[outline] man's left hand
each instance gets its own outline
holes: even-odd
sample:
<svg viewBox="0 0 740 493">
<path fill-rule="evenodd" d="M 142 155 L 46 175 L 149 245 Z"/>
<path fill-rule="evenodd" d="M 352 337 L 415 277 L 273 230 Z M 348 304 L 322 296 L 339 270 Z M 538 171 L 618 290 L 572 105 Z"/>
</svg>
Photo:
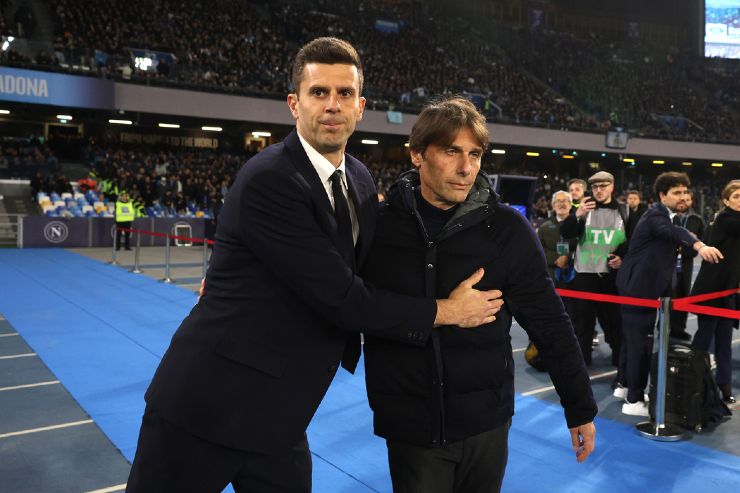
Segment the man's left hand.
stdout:
<svg viewBox="0 0 740 493">
<path fill-rule="evenodd" d="M 613 269 L 619 269 L 621 266 L 622 261 L 621 257 L 620 257 L 616 255 L 612 255 L 608 261 L 608 266 Z"/>
<path fill-rule="evenodd" d="M 570 427 L 570 431 L 573 448 L 576 453 L 576 458 L 578 463 L 584 462 L 593 451 L 595 446 L 595 426 L 593 422 L 590 422 L 571 429 Z"/>
</svg>

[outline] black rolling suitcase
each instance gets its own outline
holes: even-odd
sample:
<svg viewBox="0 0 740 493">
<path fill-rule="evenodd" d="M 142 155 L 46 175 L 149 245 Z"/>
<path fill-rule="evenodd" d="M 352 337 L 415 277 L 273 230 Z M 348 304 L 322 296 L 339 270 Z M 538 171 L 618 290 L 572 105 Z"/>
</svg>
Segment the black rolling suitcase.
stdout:
<svg viewBox="0 0 740 493">
<path fill-rule="evenodd" d="M 719 391 L 711 371 L 708 352 L 681 345 L 671 345 L 668 351 L 665 408 L 665 423 L 675 424 L 698 432 L 710 422 L 719 421 L 724 417 L 732 414 L 721 399 Z M 657 353 L 653 353 L 652 362 L 651 384 L 649 393 L 650 399 L 649 407 L 651 419 L 655 422 L 655 412 L 657 377 Z"/>
</svg>

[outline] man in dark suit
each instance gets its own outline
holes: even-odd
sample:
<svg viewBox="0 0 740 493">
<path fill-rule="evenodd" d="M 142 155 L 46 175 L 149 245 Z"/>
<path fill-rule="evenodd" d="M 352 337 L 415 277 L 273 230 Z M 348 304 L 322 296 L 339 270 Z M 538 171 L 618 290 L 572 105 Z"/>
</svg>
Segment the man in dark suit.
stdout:
<svg viewBox="0 0 740 493">
<path fill-rule="evenodd" d="M 352 46 L 336 38 L 319 38 L 301 48 L 294 62 L 292 76 L 293 92 L 287 102 L 298 126 L 283 142 L 267 148 L 244 164 L 226 198 L 218 222 L 215 248 L 205 282 L 206 292 L 176 332 L 145 395 L 147 403 L 128 486 L 130 492 L 217 492 L 231 483 L 238 492 L 309 492 L 311 488 L 311 461 L 305 430 L 340 365 L 353 371 L 359 355 L 359 331 L 424 346 L 435 324 L 472 327 L 493 321 L 501 304 L 499 291 L 479 291 L 471 288 L 484 276 L 481 268 L 443 300 L 405 296 L 371 288 L 354 274 L 363 262 L 374 234 L 378 198 L 370 174 L 360 162 L 344 153 L 346 143 L 363 111 L 361 60 Z"/>
<path fill-rule="evenodd" d="M 631 237 L 633 231 L 642 216 L 648 209 L 647 205 L 643 202 L 641 193 L 637 190 L 630 190 L 627 194 L 628 215 L 627 228 L 627 236 Z"/>
<path fill-rule="evenodd" d="M 675 272 L 678 248 L 682 246 L 696 250 L 701 257 L 710 262 L 716 262 L 723 257 L 716 248 L 706 245 L 684 228 L 673 224 L 672 218 L 684 204 L 690 183 L 686 173 L 666 172 L 656 178 L 654 189 L 660 203 L 646 212 L 638 224 L 630 241 L 627 253 L 617 276 L 617 286 L 620 295 L 653 299 L 670 294 L 675 281 Z M 626 398 L 621 410 L 625 415 L 649 416 L 648 407 L 644 398 L 644 392 L 647 385 L 656 313 L 656 309 L 622 305 L 625 366 L 627 389 L 619 385 L 614 392 L 615 397 Z"/>
<path fill-rule="evenodd" d="M 681 247 L 676 267 L 676 284 L 672 297 L 679 298 L 689 296 L 691 285 L 693 269 L 693 261 L 697 254 L 692 248 Z M 678 214 L 673 218 L 673 222 L 693 233 L 697 238 L 702 239 L 704 235 L 705 226 L 703 218 L 692 211 L 692 196 L 690 190 L 687 195 L 685 205 L 680 204 L 677 210 Z M 670 336 L 685 341 L 691 341 L 691 335 L 686 332 L 687 312 L 671 310 L 670 319 Z"/>
</svg>

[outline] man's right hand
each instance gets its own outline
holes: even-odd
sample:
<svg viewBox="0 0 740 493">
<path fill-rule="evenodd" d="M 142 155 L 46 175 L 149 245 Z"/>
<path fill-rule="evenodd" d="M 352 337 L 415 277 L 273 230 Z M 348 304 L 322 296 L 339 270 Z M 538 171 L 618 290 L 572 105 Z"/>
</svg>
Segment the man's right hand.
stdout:
<svg viewBox="0 0 740 493">
<path fill-rule="evenodd" d="M 582 200 L 579 206 L 576 210 L 576 217 L 580 219 L 586 216 L 590 212 L 596 208 L 596 201 L 591 197 L 587 197 Z"/>
<path fill-rule="evenodd" d="M 566 255 L 562 255 L 557 258 L 554 263 L 555 263 L 556 267 L 563 269 L 567 267 L 569 263 L 569 257 Z"/>
<path fill-rule="evenodd" d="M 468 278 L 461 282 L 450 294 L 448 299 L 437 300 L 437 315 L 435 319 L 435 325 L 456 325 L 463 328 L 470 328 L 493 322 L 496 318 L 495 315 L 503 306 L 502 294 L 500 290 L 479 291 L 473 287 L 483 278 L 485 270 L 481 268 Z"/>
</svg>

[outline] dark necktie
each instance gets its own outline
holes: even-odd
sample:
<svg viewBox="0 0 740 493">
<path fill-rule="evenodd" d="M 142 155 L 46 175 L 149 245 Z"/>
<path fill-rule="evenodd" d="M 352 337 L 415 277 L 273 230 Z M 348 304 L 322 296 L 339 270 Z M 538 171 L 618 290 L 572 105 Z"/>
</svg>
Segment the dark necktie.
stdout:
<svg viewBox="0 0 740 493">
<path fill-rule="evenodd" d="M 348 204 L 344 195 L 341 178 L 341 171 L 337 170 L 331 175 L 332 187 L 332 192 L 334 199 L 334 213 L 338 231 L 338 249 L 340 254 L 351 268 L 354 273 L 356 269 L 354 243 L 352 231 L 352 225 L 350 217 Z M 346 341 L 341 363 L 342 367 L 353 374 L 361 353 L 361 341 L 359 333 L 351 333 Z"/>
<path fill-rule="evenodd" d="M 673 218 L 673 224 L 678 226 L 682 226 L 682 219 L 679 214 L 675 214 Z"/>
<path fill-rule="evenodd" d="M 352 231 L 352 225 L 350 217 L 349 208 L 343 190 L 341 176 L 341 171 L 337 170 L 331 175 L 332 187 L 332 191 L 334 198 L 334 213 L 338 231 L 338 243 L 337 247 L 341 255 L 353 271 L 355 271 L 355 256 L 354 243 Z"/>
</svg>

